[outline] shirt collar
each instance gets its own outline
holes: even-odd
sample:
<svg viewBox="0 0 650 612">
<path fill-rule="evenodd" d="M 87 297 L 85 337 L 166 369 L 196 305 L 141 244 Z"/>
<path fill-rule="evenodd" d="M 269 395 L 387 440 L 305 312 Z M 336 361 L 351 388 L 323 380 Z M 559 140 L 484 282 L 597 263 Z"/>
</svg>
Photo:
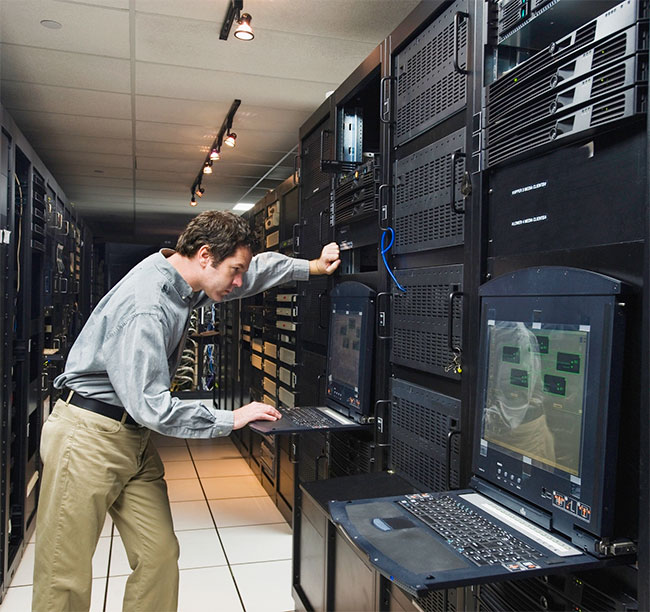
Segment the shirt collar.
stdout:
<svg viewBox="0 0 650 612">
<path fill-rule="evenodd" d="M 169 281 L 184 302 L 189 302 L 195 294 L 190 286 L 187 282 L 180 274 L 173 265 L 168 262 L 167 258 L 175 252 L 173 249 L 163 248 L 158 253 L 155 260 L 155 266 Z"/>
</svg>

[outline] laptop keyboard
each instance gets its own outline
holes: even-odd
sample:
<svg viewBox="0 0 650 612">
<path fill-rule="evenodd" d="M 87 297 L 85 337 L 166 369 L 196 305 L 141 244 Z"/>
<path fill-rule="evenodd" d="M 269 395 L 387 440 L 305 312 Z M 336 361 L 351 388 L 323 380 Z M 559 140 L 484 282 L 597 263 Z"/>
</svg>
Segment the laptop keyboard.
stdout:
<svg viewBox="0 0 650 612">
<path fill-rule="evenodd" d="M 478 566 L 493 565 L 504 565 L 513 571 L 539 568 L 537 560 L 547 556 L 488 520 L 457 500 L 448 496 L 433 497 L 428 494 L 408 495 L 397 503 L 426 524 L 434 531 L 441 536 L 455 549 Z"/>
<path fill-rule="evenodd" d="M 282 413 L 283 417 L 300 425 L 316 429 L 321 428 L 330 428 L 340 424 L 333 419 L 310 407 L 299 407 L 289 408 L 279 407 L 278 410 Z"/>
</svg>

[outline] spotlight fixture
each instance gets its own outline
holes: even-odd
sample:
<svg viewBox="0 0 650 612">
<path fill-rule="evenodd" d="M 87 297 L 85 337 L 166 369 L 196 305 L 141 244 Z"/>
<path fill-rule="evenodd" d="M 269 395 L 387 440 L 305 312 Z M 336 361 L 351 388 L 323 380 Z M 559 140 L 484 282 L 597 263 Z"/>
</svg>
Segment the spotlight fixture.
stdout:
<svg viewBox="0 0 650 612">
<path fill-rule="evenodd" d="M 241 12 L 243 9 L 243 0 L 230 0 L 224 21 L 221 29 L 219 38 L 222 40 L 227 40 L 229 34 L 233 23 L 237 20 L 238 26 L 233 35 L 240 40 L 251 40 L 255 37 L 250 24 L 252 18 L 250 14 Z"/>
<path fill-rule="evenodd" d="M 241 104 L 241 100 L 235 99 L 222 123 L 220 128 L 212 144 L 190 189 L 194 203 L 192 206 L 196 206 L 196 197 L 201 198 L 206 190 L 201 186 L 205 175 L 213 173 L 213 162 L 219 160 L 221 156 L 221 148 L 224 143 L 231 147 L 234 146 L 236 135 L 231 130 L 235 114 Z"/>
<path fill-rule="evenodd" d="M 247 13 L 243 13 L 238 21 L 238 27 L 234 30 L 234 35 L 237 39 L 246 41 L 254 39 L 254 33 L 250 25 L 252 19 L 251 15 Z"/>
</svg>

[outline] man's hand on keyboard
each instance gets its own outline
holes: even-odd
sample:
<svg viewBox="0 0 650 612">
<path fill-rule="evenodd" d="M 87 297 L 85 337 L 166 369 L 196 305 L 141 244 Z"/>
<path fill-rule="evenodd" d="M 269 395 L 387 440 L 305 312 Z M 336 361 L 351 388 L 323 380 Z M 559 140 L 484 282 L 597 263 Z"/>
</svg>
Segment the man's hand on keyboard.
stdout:
<svg viewBox="0 0 650 612">
<path fill-rule="evenodd" d="M 274 421 L 282 417 L 281 413 L 271 406 L 260 402 L 253 402 L 233 411 L 234 423 L 233 428 L 234 430 L 242 428 L 250 422 L 260 420 Z"/>
</svg>

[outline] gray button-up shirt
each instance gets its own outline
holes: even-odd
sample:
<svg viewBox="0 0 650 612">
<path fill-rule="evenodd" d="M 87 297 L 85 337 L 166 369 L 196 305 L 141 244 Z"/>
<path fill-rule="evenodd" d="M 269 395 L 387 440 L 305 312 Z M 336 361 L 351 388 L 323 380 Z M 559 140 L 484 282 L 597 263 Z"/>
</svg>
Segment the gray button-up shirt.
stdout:
<svg viewBox="0 0 650 612">
<path fill-rule="evenodd" d="M 122 407 L 140 424 L 166 435 L 187 438 L 205 438 L 228 435 L 234 426 L 232 411 L 215 410 L 201 400 L 182 400 L 171 396 L 170 385 L 182 352 L 192 309 L 213 303 L 202 291 L 194 293 L 189 285 L 167 260 L 172 250 L 164 249 L 148 257 L 130 271 L 97 305 L 69 352 L 64 372 L 54 380 L 54 387 L 67 387 L 84 396 Z M 233 289 L 224 299 L 229 300 L 242 298 L 292 280 L 307 280 L 309 276 L 309 262 L 275 253 L 263 253 L 254 257 L 244 277 L 242 287 Z"/>
</svg>

